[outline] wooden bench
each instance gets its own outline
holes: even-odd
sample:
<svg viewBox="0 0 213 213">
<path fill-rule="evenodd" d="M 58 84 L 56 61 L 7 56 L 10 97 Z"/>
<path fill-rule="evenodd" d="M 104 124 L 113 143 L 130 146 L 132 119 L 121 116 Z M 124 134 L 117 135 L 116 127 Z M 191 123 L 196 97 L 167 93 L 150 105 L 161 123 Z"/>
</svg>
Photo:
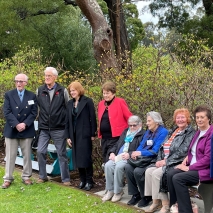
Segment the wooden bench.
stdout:
<svg viewBox="0 0 213 213">
<path fill-rule="evenodd" d="M 23 166 L 23 158 L 19 156 L 17 156 L 16 159 L 15 164 L 18 165 Z M 52 173 L 54 169 L 53 165 L 48 165 L 47 163 L 46 168 L 46 170 L 48 174 L 52 174 Z M 32 160 L 32 169 L 35 170 L 39 170 L 38 163 L 37 161 Z"/>
<path fill-rule="evenodd" d="M 48 144 L 47 152 L 50 157 L 50 158 L 54 160 L 53 164 L 46 164 L 46 168 L 47 174 L 56 175 L 60 175 L 60 168 L 57 153 L 56 148 L 54 144 Z M 71 171 L 73 170 L 72 153 L 72 149 L 68 148 L 67 147 L 67 152 L 66 152 L 68 160 L 69 171 Z M 20 146 L 18 149 L 18 151 L 19 155 L 16 158 L 15 164 L 18 165 L 23 166 L 23 157 Z M 38 162 L 36 161 L 34 161 L 34 157 L 32 155 L 32 169 L 38 171 L 39 169 Z M 6 157 L 4 160 L 6 161 Z"/>
<path fill-rule="evenodd" d="M 50 158 L 54 160 L 54 163 L 52 164 L 53 168 L 53 171 L 50 173 L 53 175 L 60 175 L 60 169 L 59 162 L 57 154 L 56 148 L 54 144 L 49 144 L 47 150 L 50 157 Z M 69 171 L 72 171 L 73 169 L 72 153 L 72 149 L 68 148 L 67 147 L 66 152 L 68 160 Z"/>
</svg>

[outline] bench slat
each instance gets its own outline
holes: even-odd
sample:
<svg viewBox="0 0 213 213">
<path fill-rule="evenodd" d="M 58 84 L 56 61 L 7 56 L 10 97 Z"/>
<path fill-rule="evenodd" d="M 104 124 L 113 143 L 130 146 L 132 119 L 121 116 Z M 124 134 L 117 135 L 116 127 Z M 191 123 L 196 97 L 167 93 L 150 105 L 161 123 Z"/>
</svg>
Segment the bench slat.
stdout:
<svg viewBox="0 0 213 213">
<path fill-rule="evenodd" d="M 19 157 L 16 157 L 15 165 L 16 164 L 22 166 L 23 166 L 23 158 Z M 32 169 L 39 171 L 37 170 L 39 170 L 38 163 L 37 161 L 32 161 Z M 48 164 L 46 166 L 46 170 L 48 174 L 51 174 L 53 170 L 53 166 Z"/>
</svg>

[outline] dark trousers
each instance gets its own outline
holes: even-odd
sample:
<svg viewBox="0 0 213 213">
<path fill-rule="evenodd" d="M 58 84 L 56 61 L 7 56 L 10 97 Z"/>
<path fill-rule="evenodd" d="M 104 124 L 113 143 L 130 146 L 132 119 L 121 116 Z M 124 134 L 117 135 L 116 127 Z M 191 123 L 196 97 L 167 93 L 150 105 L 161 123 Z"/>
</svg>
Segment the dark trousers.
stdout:
<svg viewBox="0 0 213 213">
<path fill-rule="evenodd" d="M 69 182 L 70 180 L 70 175 L 68 165 L 68 160 L 66 154 L 66 142 L 64 138 L 64 131 L 66 130 L 50 130 L 52 131 L 46 130 L 41 130 L 39 136 L 38 144 L 37 155 L 39 167 L 39 178 L 44 179 L 48 178 L 47 177 L 46 166 L 46 157 L 49 140 L 52 139 L 56 148 L 58 157 L 61 174 L 62 183 L 63 182 Z"/>
<path fill-rule="evenodd" d="M 101 142 L 102 153 L 103 161 L 105 164 L 109 159 L 109 150 L 115 145 L 119 138 L 120 137 L 115 137 L 117 138 L 106 139 L 102 139 Z"/>
<path fill-rule="evenodd" d="M 168 188 L 170 196 L 170 207 L 177 202 L 178 203 L 178 207 L 179 213 L 193 213 L 188 187 L 188 186 L 192 186 L 198 184 L 199 182 L 199 178 L 198 171 L 189 171 L 185 172 L 181 170 L 172 168 L 168 170 L 167 176 L 167 180 Z"/>
<path fill-rule="evenodd" d="M 128 188 L 128 194 L 131 195 L 135 195 L 140 193 L 141 197 L 144 197 L 144 189 L 145 181 L 144 177 L 146 168 L 141 168 L 137 167 L 135 168 L 129 164 L 127 163 L 125 166 L 126 180 L 127 178 Z M 139 187 L 139 191 L 138 189 Z"/>
<path fill-rule="evenodd" d="M 86 168 L 78 168 L 80 178 L 81 182 L 88 183 L 92 184 L 93 182 L 93 166 L 91 163 L 91 166 Z"/>
</svg>

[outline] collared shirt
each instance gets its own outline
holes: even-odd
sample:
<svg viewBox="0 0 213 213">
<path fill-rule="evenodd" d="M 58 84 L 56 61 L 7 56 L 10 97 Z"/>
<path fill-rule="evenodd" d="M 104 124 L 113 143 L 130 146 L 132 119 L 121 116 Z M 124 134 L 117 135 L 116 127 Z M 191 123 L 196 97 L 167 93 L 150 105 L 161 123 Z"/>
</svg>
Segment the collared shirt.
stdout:
<svg viewBox="0 0 213 213">
<path fill-rule="evenodd" d="M 49 91 L 54 90 L 56 88 L 57 84 L 55 83 L 52 88 L 49 88 L 47 87 Z"/>
<path fill-rule="evenodd" d="M 48 87 L 47 87 L 50 97 L 51 102 L 54 94 L 55 89 L 57 86 L 56 82 L 53 87 L 49 89 Z"/>
<path fill-rule="evenodd" d="M 20 92 L 17 88 L 18 95 L 21 101 L 22 102 L 24 95 L 25 89 L 21 91 Z"/>
</svg>

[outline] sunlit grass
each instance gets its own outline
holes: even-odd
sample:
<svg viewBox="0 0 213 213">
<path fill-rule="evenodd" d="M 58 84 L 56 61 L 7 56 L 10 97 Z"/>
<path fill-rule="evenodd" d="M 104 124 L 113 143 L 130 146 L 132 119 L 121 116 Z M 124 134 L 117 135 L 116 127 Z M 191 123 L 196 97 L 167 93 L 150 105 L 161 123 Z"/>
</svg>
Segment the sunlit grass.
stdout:
<svg viewBox="0 0 213 213">
<path fill-rule="evenodd" d="M 0 213 L 65 213 L 82 212 L 93 213 L 91 212 L 98 213 L 131 213 L 137 211 L 134 209 L 110 202 L 103 203 L 100 198 L 96 196 L 80 190 L 70 187 L 65 187 L 62 185 L 56 184 L 53 182 L 49 182 L 42 184 L 38 184 L 34 183 L 33 185 L 29 186 L 24 185 L 21 181 L 20 173 L 16 172 L 15 171 L 14 176 L 15 180 L 11 186 L 7 189 L 0 189 Z M 0 166 L 0 176 L 3 177 L 4 173 L 4 168 Z M 36 182 L 36 178 L 32 178 L 33 181 Z"/>
</svg>

